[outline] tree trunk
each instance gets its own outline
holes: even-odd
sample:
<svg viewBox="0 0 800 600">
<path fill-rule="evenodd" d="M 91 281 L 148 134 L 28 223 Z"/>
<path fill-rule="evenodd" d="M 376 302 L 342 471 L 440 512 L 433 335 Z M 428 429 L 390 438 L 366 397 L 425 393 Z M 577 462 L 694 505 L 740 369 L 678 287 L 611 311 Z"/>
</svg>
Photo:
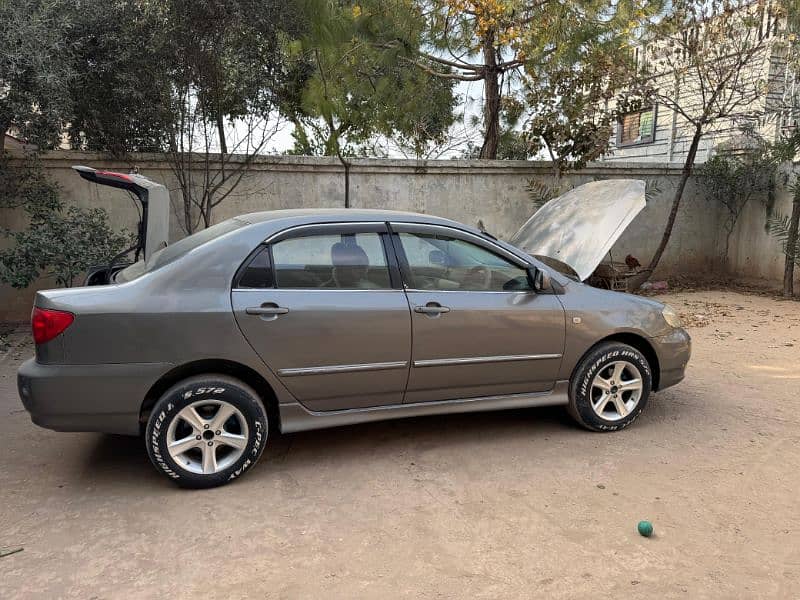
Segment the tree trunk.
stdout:
<svg viewBox="0 0 800 600">
<path fill-rule="evenodd" d="M 501 95 L 499 78 L 500 73 L 497 67 L 497 58 L 494 46 L 494 31 L 490 28 L 484 35 L 482 43 L 482 50 L 484 62 L 484 125 L 485 129 L 483 144 L 479 155 L 480 159 L 496 159 L 498 150 L 500 135 L 500 101 Z"/>
<path fill-rule="evenodd" d="M 798 236 L 800 225 L 800 185 L 797 185 L 794 192 L 786 249 L 784 277 L 783 284 L 783 295 L 788 298 L 794 297 L 794 274 L 795 264 L 797 260 L 798 240 Z"/>
<path fill-rule="evenodd" d="M 189 194 L 191 193 L 186 189 L 182 189 L 182 195 L 184 214 L 184 220 L 185 228 L 187 235 L 191 235 L 193 232 L 193 225 L 191 211 L 191 207 L 192 203 Z"/>
<path fill-rule="evenodd" d="M 337 155 L 340 161 L 344 168 L 344 208 L 350 208 L 350 171 L 351 163 L 344 158 L 340 151 L 337 151 Z"/>
<path fill-rule="evenodd" d="M 219 138 L 220 150 L 221 154 L 228 154 L 227 146 L 222 115 L 218 114 L 216 117 L 216 125 L 218 132 Z"/>
<path fill-rule="evenodd" d="M 207 197 L 205 208 L 202 215 L 203 216 L 204 226 L 206 228 L 210 227 L 212 223 L 212 213 L 213 207 L 210 196 L 208 199 Z"/>
<path fill-rule="evenodd" d="M 5 149 L 6 133 L 10 127 L 10 122 L 0 122 L 0 156 L 1 158 Z"/>
<path fill-rule="evenodd" d="M 699 144 L 703 134 L 701 126 L 697 126 L 683 167 L 680 180 L 674 195 L 671 210 L 660 243 L 647 268 L 640 273 L 628 280 L 628 291 L 636 291 L 644 282 L 648 280 L 657 267 L 669 241 L 682 199 L 686 184 L 692 172 Z"/>
<path fill-rule="evenodd" d="M 328 126 L 330 135 L 325 144 L 325 149 L 326 155 L 335 154 L 338 158 L 343 166 L 344 170 L 344 208 L 350 208 L 350 169 L 351 165 L 350 161 L 346 160 L 342 152 L 339 142 L 340 136 L 350 127 L 342 123 L 337 129 L 332 121 L 328 121 Z"/>
</svg>

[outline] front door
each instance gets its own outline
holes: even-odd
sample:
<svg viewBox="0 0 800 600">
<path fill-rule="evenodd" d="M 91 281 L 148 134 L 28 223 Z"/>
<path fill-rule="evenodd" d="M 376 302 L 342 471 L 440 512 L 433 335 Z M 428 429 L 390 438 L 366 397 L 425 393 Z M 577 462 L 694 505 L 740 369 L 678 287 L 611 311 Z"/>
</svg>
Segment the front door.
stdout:
<svg viewBox="0 0 800 600">
<path fill-rule="evenodd" d="M 473 234 L 446 227 L 409 224 L 392 224 L 394 245 L 397 252 L 412 313 L 412 364 L 405 399 L 405 403 L 547 391 L 554 386 L 563 353 L 565 332 L 564 311 L 555 294 L 536 294 L 530 287 L 523 261 L 498 246 Z"/>
<path fill-rule="evenodd" d="M 241 270 L 232 293 L 233 308 L 239 326 L 255 350 L 297 400 L 313 411 L 321 411 L 402 403 L 409 370 L 411 325 L 408 303 L 400 284 L 393 252 L 385 252 L 389 246 L 386 225 L 374 224 L 318 225 L 294 229 L 272 240 L 253 256 L 249 265 Z"/>
</svg>

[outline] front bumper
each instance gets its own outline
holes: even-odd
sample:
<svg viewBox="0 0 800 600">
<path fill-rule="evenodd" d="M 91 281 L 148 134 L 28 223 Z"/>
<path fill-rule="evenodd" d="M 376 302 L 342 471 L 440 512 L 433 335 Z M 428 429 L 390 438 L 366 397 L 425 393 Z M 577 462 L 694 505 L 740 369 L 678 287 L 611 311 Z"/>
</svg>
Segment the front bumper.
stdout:
<svg viewBox="0 0 800 600">
<path fill-rule="evenodd" d="M 685 370 L 691 355 L 691 339 L 688 333 L 682 328 L 676 328 L 666 335 L 661 337 L 652 339 L 659 360 L 660 374 L 657 390 L 662 390 L 678 383 L 685 378 Z"/>
<path fill-rule="evenodd" d="M 139 416 L 142 403 L 147 393 L 154 383 L 171 368 L 172 364 L 162 363 L 110 364 L 90 365 L 51 365 L 38 363 L 33 359 L 28 359 L 18 370 L 18 389 L 20 397 L 33 422 L 39 426 L 58 431 L 100 432 L 131 435 L 138 435 L 140 431 Z"/>
</svg>

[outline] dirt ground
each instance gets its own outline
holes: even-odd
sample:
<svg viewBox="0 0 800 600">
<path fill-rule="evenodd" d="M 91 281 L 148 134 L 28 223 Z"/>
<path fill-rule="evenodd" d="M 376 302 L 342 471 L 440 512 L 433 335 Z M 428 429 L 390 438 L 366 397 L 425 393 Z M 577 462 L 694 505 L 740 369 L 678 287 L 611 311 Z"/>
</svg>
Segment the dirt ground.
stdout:
<svg viewBox="0 0 800 600">
<path fill-rule="evenodd" d="M 9 335 L 10 348 L 0 352 L 0 552 L 22 547 L 22 551 L 0 559 L 1 598 L 148 598 L 200 596 L 230 598 L 798 598 L 800 590 L 800 303 L 729 292 L 698 292 L 662 296 L 688 318 L 695 350 L 685 382 L 655 395 L 644 414 L 630 430 L 615 434 L 592 434 L 574 427 L 558 408 L 412 419 L 275 437 L 260 463 L 243 479 L 225 488 L 196 492 L 177 489 L 150 466 L 141 440 L 90 434 L 60 434 L 32 426 L 17 397 L 14 371 L 30 351 L 26 332 Z M 656 535 L 646 540 L 635 531 L 640 518 L 653 521 Z"/>
</svg>

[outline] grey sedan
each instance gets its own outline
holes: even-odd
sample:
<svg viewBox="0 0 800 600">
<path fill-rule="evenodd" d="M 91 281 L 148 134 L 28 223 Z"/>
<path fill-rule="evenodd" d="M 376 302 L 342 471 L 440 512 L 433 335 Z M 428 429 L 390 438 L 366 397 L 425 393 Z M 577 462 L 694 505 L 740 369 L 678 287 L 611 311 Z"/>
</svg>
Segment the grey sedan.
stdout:
<svg viewBox="0 0 800 600">
<path fill-rule="evenodd" d="M 38 292 L 32 318 L 37 355 L 19 368 L 19 395 L 36 424 L 59 431 L 94 431 L 143 436 L 154 467 L 187 488 L 225 484 L 250 469 L 263 453 L 270 429 L 289 432 L 394 418 L 445 413 L 564 405 L 579 424 L 593 431 L 615 431 L 630 425 L 643 411 L 651 393 L 681 381 L 690 353 L 690 339 L 669 307 L 649 299 L 591 287 L 519 249 L 478 230 L 446 219 L 405 212 L 354 210 L 292 210 L 255 213 L 227 220 L 160 250 L 116 273 L 109 284 Z"/>
</svg>

